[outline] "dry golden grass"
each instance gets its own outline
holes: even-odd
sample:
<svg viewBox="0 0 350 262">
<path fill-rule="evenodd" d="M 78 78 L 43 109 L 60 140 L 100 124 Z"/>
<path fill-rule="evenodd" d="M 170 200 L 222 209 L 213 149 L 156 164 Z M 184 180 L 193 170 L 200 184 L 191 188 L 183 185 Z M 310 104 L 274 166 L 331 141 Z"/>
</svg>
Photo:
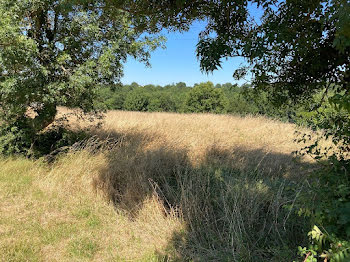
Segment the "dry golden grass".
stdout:
<svg viewBox="0 0 350 262">
<path fill-rule="evenodd" d="M 48 166 L 40 161 L 34 162 L 22 159 L 16 159 L 0 160 L 2 168 L 0 174 L 0 261 L 134 261 L 148 259 L 157 259 L 167 246 L 167 240 L 171 238 L 173 232 L 183 228 L 180 219 L 173 214 L 164 217 L 164 211 L 155 197 L 144 199 L 140 205 L 142 211 L 131 220 L 127 214 L 121 210 L 117 210 L 93 190 L 92 182 L 106 162 L 102 154 L 91 156 L 84 152 L 76 154 L 65 156 L 52 166 Z"/>
<path fill-rule="evenodd" d="M 268 119 L 264 117 L 243 117 L 224 115 L 202 114 L 151 113 L 112 111 L 106 114 L 104 130 L 111 133 L 116 132 L 124 133 L 136 131 L 142 133 L 154 136 L 156 144 L 165 142 L 174 147 L 188 148 L 192 157 L 200 157 L 210 148 L 214 145 L 219 148 L 226 149 L 232 149 L 236 147 L 242 147 L 253 150 L 258 149 L 263 149 L 269 152 L 275 152 L 288 154 L 299 147 L 293 143 L 295 127 L 294 125 Z"/>
<path fill-rule="evenodd" d="M 143 150 L 169 149 L 184 152 L 195 166 L 209 160 L 223 162 L 234 167 L 240 168 L 252 167 L 266 170 L 272 175 L 276 174 L 283 168 L 289 169 L 282 175 L 301 175 L 299 165 L 292 156 L 292 152 L 299 150 L 302 145 L 295 142 L 295 130 L 306 132 L 308 130 L 301 130 L 291 123 L 284 123 L 264 117 L 249 116 L 244 117 L 225 115 L 203 114 L 152 113 L 116 111 L 111 111 L 106 114 L 102 130 L 94 131 L 98 135 L 123 137 L 141 145 Z M 305 157 L 299 161 L 308 163 L 312 162 L 311 158 Z"/>
<path fill-rule="evenodd" d="M 281 207 L 285 204 L 293 204 L 299 192 L 289 190 L 290 185 L 297 185 L 312 168 L 313 164 L 309 159 L 294 160 L 291 152 L 301 147 L 294 142 L 296 126 L 260 117 L 237 117 L 228 115 L 151 113 L 111 111 L 106 114 L 103 127 L 90 131 L 102 141 L 108 137 L 117 141 L 113 149 L 99 151 L 93 154 L 86 151 L 71 153 L 61 157 L 52 165 L 43 162 L 20 159 L 2 159 L 0 174 L 0 261 L 206 261 L 281 261 L 292 259 L 295 254 L 294 248 L 303 241 L 305 221 Z M 89 125 L 70 117 L 71 124 L 76 129 Z"/>
</svg>

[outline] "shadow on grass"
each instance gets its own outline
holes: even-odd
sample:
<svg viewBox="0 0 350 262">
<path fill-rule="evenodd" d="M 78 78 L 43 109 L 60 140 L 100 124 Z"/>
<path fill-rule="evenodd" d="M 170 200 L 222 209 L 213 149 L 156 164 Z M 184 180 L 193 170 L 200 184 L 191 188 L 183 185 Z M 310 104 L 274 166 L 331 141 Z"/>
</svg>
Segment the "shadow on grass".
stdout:
<svg viewBox="0 0 350 262">
<path fill-rule="evenodd" d="M 70 148 L 75 144 L 85 140 L 89 138 L 88 132 L 84 131 L 74 131 L 59 125 L 53 126 L 48 130 L 37 135 L 35 141 L 32 145 L 33 157 L 36 158 L 40 157 L 45 156 L 49 162 L 54 162 L 56 155 L 62 152 L 68 152 L 69 148 Z"/>
<path fill-rule="evenodd" d="M 218 148 L 214 145 L 208 149 L 198 163 L 193 163 L 186 148 L 171 146 L 165 141 L 160 142 L 157 135 L 137 132 L 123 133 L 104 133 L 100 130 L 96 133 L 101 137 L 115 137 L 120 141 L 116 147 L 107 154 L 108 164 L 100 173 L 100 177 L 95 181 L 95 186 L 103 191 L 108 199 L 119 209 L 126 211 L 132 220 L 137 215 L 145 199 L 155 195 L 161 200 L 165 208 L 164 214 L 169 215 L 171 210 L 176 209 L 181 211 L 181 218 L 187 226 L 185 232 L 175 232 L 164 253 L 158 255 L 160 261 L 290 261 L 295 259 L 297 246 L 304 244 L 309 226 L 307 220 L 296 216 L 293 210 L 288 210 L 285 206 L 294 204 L 298 195 L 303 189 L 303 177 L 315 166 L 295 160 L 292 155 L 267 152 L 261 149 L 233 148 L 231 150 Z M 167 256 L 167 250 L 175 250 L 172 255 Z"/>
</svg>

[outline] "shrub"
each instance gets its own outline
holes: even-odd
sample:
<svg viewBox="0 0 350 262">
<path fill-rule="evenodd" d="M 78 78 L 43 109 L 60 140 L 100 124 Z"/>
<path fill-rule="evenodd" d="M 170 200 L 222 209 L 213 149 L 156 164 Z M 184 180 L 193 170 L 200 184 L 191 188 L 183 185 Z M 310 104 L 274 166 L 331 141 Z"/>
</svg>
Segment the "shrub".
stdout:
<svg viewBox="0 0 350 262">
<path fill-rule="evenodd" d="M 0 128 L 0 154 L 5 155 L 16 155 L 20 154 L 25 155 L 29 157 L 40 157 L 44 155 L 49 154 L 53 151 L 59 148 L 72 145 L 76 142 L 80 141 L 87 138 L 87 134 L 83 131 L 75 132 L 67 129 L 61 126 L 54 126 L 44 132 L 38 133 L 29 132 L 32 130 L 25 130 L 23 126 L 19 124 L 9 127 L 7 126 Z"/>
<path fill-rule="evenodd" d="M 225 113 L 226 104 L 227 102 L 222 90 L 214 87 L 213 83 L 209 82 L 205 83 L 202 83 L 196 86 L 189 92 L 185 102 L 185 112 L 194 112 L 198 113 L 202 112 L 219 113 Z"/>
<path fill-rule="evenodd" d="M 11 125 L 0 125 L 0 154 L 4 155 L 19 154 L 23 154 L 27 155 L 29 151 L 35 134 L 30 128 L 26 128 L 22 125 L 20 121 Z"/>
<path fill-rule="evenodd" d="M 155 112 L 155 111 L 162 112 L 162 111 L 166 112 L 175 111 L 175 103 L 168 94 L 157 93 L 150 97 L 148 108 L 148 111 Z"/>
<path fill-rule="evenodd" d="M 308 235 L 310 240 L 308 247 L 299 247 L 299 254 L 308 258 L 304 261 L 318 261 L 317 258 L 322 258 L 326 261 L 347 261 L 350 257 L 350 187 L 349 176 L 346 170 L 350 168 L 350 164 L 349 160 L 341 160 L 333 159 L 332 164 L 318 173 L 309 181 L 309 190 L 303 193 L 298 203 L 299 207 L 299 215 L 310 217 L 313 227 Z"/>
<path fill-rule="evenodd" d="M 126 97 L 124 103 L 124 109 L 132 111 L 148 111 L 149 100 L 149 95 L 141 88 L 136 88 L 136 89 L 130 92 Z"/>
</svg>

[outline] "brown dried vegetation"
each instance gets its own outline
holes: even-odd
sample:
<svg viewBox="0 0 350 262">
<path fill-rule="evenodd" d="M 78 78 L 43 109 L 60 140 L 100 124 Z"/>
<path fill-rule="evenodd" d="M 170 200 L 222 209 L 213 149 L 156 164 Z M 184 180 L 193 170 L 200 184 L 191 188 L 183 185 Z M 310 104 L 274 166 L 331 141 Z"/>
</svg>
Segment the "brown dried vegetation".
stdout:
<svg viewBox="0 0 350 262">
<path fill-rule="evenodd" d="M 115 146 L 92 153 L 87 150 L 68 153 L 50 165 L 43 162 L 20 159 L 2 159 L 0 174 L 0 261 L 228 261 L 285 261 L 295 258 L 295 247 L 304 241 L 306 220 L 296 217 L 293 212 L 282 207 L 287 204 L 292 205 L 304 187 L 303 179 L 316 165 L 309 159 L 295 159 L 291 152 L 301 147 L 293 142 L 296 126 L 260 117 L 237 117 L 228 115 L 151 113 L 111 111 L 106 114 L 103 127 L 90 131 L 101 141 L 107 139 L 115 141 Z M 86 123 L 72 119 L 74 128 L 86 127 Z"/>
</svg>

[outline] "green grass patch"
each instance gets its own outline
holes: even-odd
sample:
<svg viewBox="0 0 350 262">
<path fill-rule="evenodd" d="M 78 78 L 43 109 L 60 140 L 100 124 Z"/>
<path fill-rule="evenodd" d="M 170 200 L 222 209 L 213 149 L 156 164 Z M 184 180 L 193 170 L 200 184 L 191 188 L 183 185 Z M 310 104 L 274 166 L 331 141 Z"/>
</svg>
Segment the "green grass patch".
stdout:
<svg viewBox="0 0 350 262">
<path fill-rule="evenodd" d="M 69 254 L 73 256 L 73 257 L 82 258 L 87 258 L 91 259 L 95 255 L 99 248 L 97 242 L 87 237 L 82 237 L 84 238 L 80 238 L 72 240 L 69 244 Z"/>
<path fill-rule="evenodd" d="M 0 249 L 0 261 L 13 262 L 33 262 L 42 261 L 40 258 L 40 250 L 38 246 L 37 245 L 33 245 L 32 241 L 26 240 L 28 241 L 19 241 L 17 242 L 4 244 Z"/>
</svg>

